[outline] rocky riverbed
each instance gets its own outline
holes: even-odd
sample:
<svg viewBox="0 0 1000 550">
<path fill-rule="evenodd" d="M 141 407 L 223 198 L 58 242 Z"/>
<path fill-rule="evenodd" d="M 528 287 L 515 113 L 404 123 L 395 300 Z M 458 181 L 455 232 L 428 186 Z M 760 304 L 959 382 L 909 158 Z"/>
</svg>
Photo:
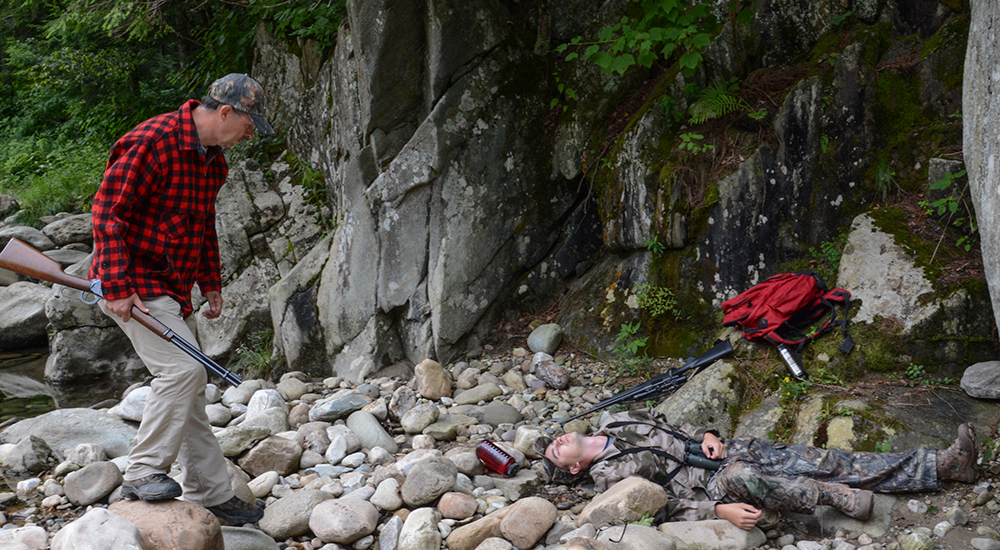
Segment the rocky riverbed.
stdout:
<svg viewBox="0 0 1000 550">
<path fill-rule="evenodd" d="M 516 348 L 505 351 L 487 349 L 480 358 L 443 366 L 431 361 L 382 373 L 358 386 L 333 377 L 321 381 L 296 372 L 286 374 L 276 383 L 253 379 L 223 391 L 210 384 L 208 412 L 231 467 L 232 485 L 240 497 L 265 504 L 265 517 L 256 525 L 222 527 L 202 508 L 177 501 L 152 504 L 120 500 L 121 469 L 149 388 L 132 388 L 119 403 L 108 409 L 63 409 L 9 426 L 0 433 L 0 456 L 10 491 L 0 495 L 3 508 L 0 549 L 94 548 L 95 539 L 108 540 L 105 548 L 129 548 L 155 540 L 167 548 L 323 549 L 382 550 L 497 550 L 588 547 L 627 550 L 686 548 L 741 548 L 869 550 L 932 548 L 1000 548 L 999 464 L 988 456 L 978 484 L 947 484 L 938 493 L 878 496 L 874 518 L 862 524 L 823 506 L 813 517 L 788 515 L 747 533 L 723 521 L 643 525 L 642 518 L 658 506 L 661 489 L 643 480 L 627 480 L 600 496 L 586 483 L 572 487 L 545 484 L 530 444 L 537 436 L 560 431 L 558 422 L 616 392 L 614 371 L 605 364 L 569 352 L 552 356 Z M 474 447 L 483 438 L 496 441 L 521 463 L 521 470 L 512 479 L 489 474 L 476 457 Z M 989 448 L 995 439 L 996 413 L 993 403 L 980 404 L 972 421 Z M 740 359 L 715 364 L 684 386 L 700 392 L 696 381 L 730 371 Z M 660 406 L 666 408 L 690 405 L 691 395 L 677 393 Z M 568 429 L 584 430 L 598 419 L 596 415 L 567 424 Z M 886 385 L 881 390 L 912 394 L 922 388 Z M 956 399 L 949 399 L 956 410 L 970 410 Z M 757 423 L 744 416 L 740 428 Z"/>
</svg>

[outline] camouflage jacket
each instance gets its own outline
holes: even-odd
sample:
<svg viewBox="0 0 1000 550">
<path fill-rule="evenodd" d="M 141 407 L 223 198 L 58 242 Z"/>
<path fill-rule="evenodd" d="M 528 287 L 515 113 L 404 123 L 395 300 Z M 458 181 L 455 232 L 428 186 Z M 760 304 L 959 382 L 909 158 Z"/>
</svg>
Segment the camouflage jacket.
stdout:
<svg viewBox="0 0 1000 550">
<path fill-rule="evenodd" d="M 602 422 L 597 434 L 610 436 L 610 444 L 591 463 L 589 471 L 598 491 L 605 491 L 616 482 L 630 476 L 638 476 L 664 485 L 668 495 L 666 510 L 667 517 L 678 521 L 690 521 L 717 518 L 714 508 L 717 503 L 709 498 L 706 487 L 712 472 L 698 467 L 678 464 L 685 456 L 685 438 L 700 443 L 707 431 L 717 435 L 714 431 L 697 428 L 685 423 L 677 428 L 670 424 L 662 414 L 652 409 L 642 409 L 608 415 Z M 633 448 L 661 449 L 678 461 L 651 450 L 627 451 Z M 665 485 L 662 481 L 676 470 L 673 476 Z"/>
</svg>

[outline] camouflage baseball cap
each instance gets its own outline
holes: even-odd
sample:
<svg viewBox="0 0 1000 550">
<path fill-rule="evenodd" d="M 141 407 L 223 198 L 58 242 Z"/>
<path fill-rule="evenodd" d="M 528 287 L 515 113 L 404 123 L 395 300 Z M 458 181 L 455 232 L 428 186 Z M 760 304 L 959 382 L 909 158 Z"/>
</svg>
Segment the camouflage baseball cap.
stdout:
<svg viewBox="0 0 1000 550">
<path fill-rule="evenodd" d="M 571 485 L 575 483 L 583 477 L 584 473 L 573 474 L 569 471 L 558 466 L 554 463 L 546 456 L 545 452 L 548 447 L 554 440 L 546 436 L 536 438 L 533 444 L 533 450 L 539 454 L 542 458 L 542 470 L 547 477 L 547 484 L 554 484 Z"/>
<path fill-rule="evenodd" d="M 272 135 L 274 131 L 271 125 L 267 120 L 264 113 L 266 104 L 264 91 L 260 84 L 246 74 L 231 73 L 213 82 L 208 91 L 208 96 L 217 101 L 249 115 L 257 131 L 263 134 Z"/>
</svg>

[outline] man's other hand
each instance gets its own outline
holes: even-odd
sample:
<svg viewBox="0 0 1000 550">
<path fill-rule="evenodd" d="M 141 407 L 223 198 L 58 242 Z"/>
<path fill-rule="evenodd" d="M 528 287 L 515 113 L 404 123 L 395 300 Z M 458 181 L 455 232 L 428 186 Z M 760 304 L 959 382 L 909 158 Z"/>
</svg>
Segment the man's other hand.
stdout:
<svg viewBox="0 0 1000 550">
<path fill-rule="evenodd" d="M 109 311 L 120 317 L 124 322 L 128 322 L 131 318 L 131 310 L 133 306 L 137 307 L 141 312 L 148 313 L 149 311 L 138 296 L 133 293 L 130 297 L 114 300 L 105 300 L 105 305 Z"/>
<path fill-rule="evenodd" d="M 726 458 L 727 454 L 725 446 L 717 436 L 709 432 L 705 432 L 701 447 L 703 452 L 707 458 L 714 460 L 722 460 Z"/>
<path fill-rule="evenodd" d="M 219 317 L 221 313 L 223 304 L 223 299 L 221 293 L 218 291 L 208 291 L 205 295 L 209 308 L 202 313 L 208 319 L 214 319 Z"/>
<path fill-rule="evenodd" d="M 752 505 L 744 503 L 732 503 L 728 504 L 717 504 L 715 507 L 715 512 L 718 517 L 729 521 L 741 529 L 749 531 L 754 527 L 761 516 L 761 510 L 757 509 Z"/>
</svg>

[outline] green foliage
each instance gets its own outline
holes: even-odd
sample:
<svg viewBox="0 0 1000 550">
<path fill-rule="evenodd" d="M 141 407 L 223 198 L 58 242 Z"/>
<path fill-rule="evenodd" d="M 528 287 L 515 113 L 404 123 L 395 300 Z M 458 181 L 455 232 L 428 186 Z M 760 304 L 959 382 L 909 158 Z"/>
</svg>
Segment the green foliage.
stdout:
<svg viewBox="0 0 1000 550">
<path fill-rule="evenodd" d="M 325 235 L 331 233 L 337 228 L 337 220 L 333 217 L 330 207 L 331 202 L 328 196 L 325 180 L 323 173 L 313 168 L 308 164 L 297 157 L 292 156 L 289 160 L 293 170 L 301 175 L 292 180 L 303 188 L 305 202 L 316 209 L 315 221 L 322 229 Z"/>
<path fill-rule="evenodd" d="M 648 359 L 644 354 L 640 356 L 640 349 L 646 347 L 648 336 L 636 337 L 642 325 L 638 320 L 634 322 L 622 324 L 619 332 L 615 340 L 616 346 L 612 353 L 619 362 L 618 367 L 619 373 L 625 375 L 635 375 L 648 374 Z"/>
<path fill-rule="evenodd" d="M 636 290 L 636 295 L 638 304 L 641 309 L 648 312 L 651 317 L 655 318 L 665 314 L 669 314 L 677 320 L 682 320 L 683 316 L 681 312 L 677 308 L 677 301 L 675 296 L 671 289 L 664 287 L 652 286 L 647 284 L 639 286 Z"/>
<path fill-rule="evenodd" d="M 570 61 L 580 58 L 592 62 L 601 67 L 604 72 L 621 74 L 635 65 L 649 67 L 658 60 L 675 60 L 689 76 L 704 61 L 700 51 L 710 44 L 712 36 L 720 25 L 712 14 L 712 3 L 687 0 L 634 0 L 640 7 L 636 16 L 623 16 L 619 22 L 603 28 L 595 39 L 587 41 L 581 35 L 556 48 L 557 53 L 566 53 L 565 61 Z M 748 20 L 752 13 L 742 9 L 737 16 L 742 21 Z M 731 11 L 738 10 L 739 2 L 731 2 L 727 5 Z"/>
<path fill-rule="evenodd" d="M 875 170 L 875 182 L 876 188 L 881 196 L 882 202 L 887 202 L 890 195 L 894 187 L 901 190 L 896 180 L 896 173 L 889 163 L 885 159 L 880 159 L 876 165 Z"/>
<path fill-rule="evenodd" d="M 697 101 L 690 107 L 690 124 L 701 124 L 709 120 L 722 117 L 733 112 L 744 111 L 753 119 L 759 121 L 766 117 L 767 113 L 766 109 L 755 110 L 743 99 L 736 94 L 739 90 L 738 80 L 734 77 L 727 82 L 719 81 L 701 91 Z"/>
<path fill-rule="evenodd" d="M 270 374 L 283 364 L 283 357 L 274 355 L 272 345 L 273 333 L 271 329 L 250 334 L 246 339 L 237 349 L 227 365 L 227 369 L 242 373 L 245 378 L 268 378 Z"/>
<path fill-rule="evenodd" d="M 695 154 L 699 154 L 706 151 L 714 149 L 714 145 L 708 144 L 701 144 L 700 141 L 704 139 L 703 135 L 695 133 L 681 133 L 678 137 L 680 138 L 681 142 L 677 149 L 688 151 Z"/>
<path fill-rule="evenodd" d="M 636 521 L 629 523 L 636 524 L 651 527 L 655 518 L 650 516 L 649 512 L 644 512 L 642 518 Z"/>
<path fill-rule="evenodd" d="M 946 226 L 950 226 L 962 233 L 956 244 L 967 252 L 978 243 L 978 226 L 973 208 L 963 199 L 968 185 L 966 170 L 961 170 L 955 173 L 945 173 L 944 177 L 929 186 L 932 191 L 940 191 L 951 189 L 951 194 L 931 202 L 921 200 L 920 205 L 926 209 L 929 215 L 936 215 L 944 221 Z M 965 178 L 965 187 L 957 191 L 957 182 Z M 947 220 L 942 219 L 947 215 Z"/>
<path fill-rule="evenodd" d="M 820 143 L 821 151 L 825 154 L 829 152 L 830 139 L 828 135 L 824 134 L 820 136 Z"/>
<path fill-rule="evenodd" d="M 652 253 L 654 257 L 660 256 L 665 250 L 665 245 L 658 240 L 658 236 L 654 235 L 652 239 L 647 240 L 645 244 L 646 249 Z"/>
<path fill-rule="evenodd" d="M 848 236 L 846 232 L 841 228 L 838 232 L 837 236 L 830 240 L 820 243 L 819 248 L 814 247 L 810 247 L 808 251 L 812 259 L 809 267 L 827 282 L 831 284 L 835 281 L 839 269 L 839 265 L 847 242 Z"/>
<path fill-rule="evenodd" d="M 892 444 L 888 439 L 884 439 L 884 440 L 875 444 L 875 452 L 892 452 Z"/>
<path fill-rule="evenodd" d="M 791 378 L 787 376 L 779 383 L 779 393 L 781 400 L 786 402 L 795 400 L 809 392 L 813 384 L 808 380 L 800 380 Z"/>
</svg>

